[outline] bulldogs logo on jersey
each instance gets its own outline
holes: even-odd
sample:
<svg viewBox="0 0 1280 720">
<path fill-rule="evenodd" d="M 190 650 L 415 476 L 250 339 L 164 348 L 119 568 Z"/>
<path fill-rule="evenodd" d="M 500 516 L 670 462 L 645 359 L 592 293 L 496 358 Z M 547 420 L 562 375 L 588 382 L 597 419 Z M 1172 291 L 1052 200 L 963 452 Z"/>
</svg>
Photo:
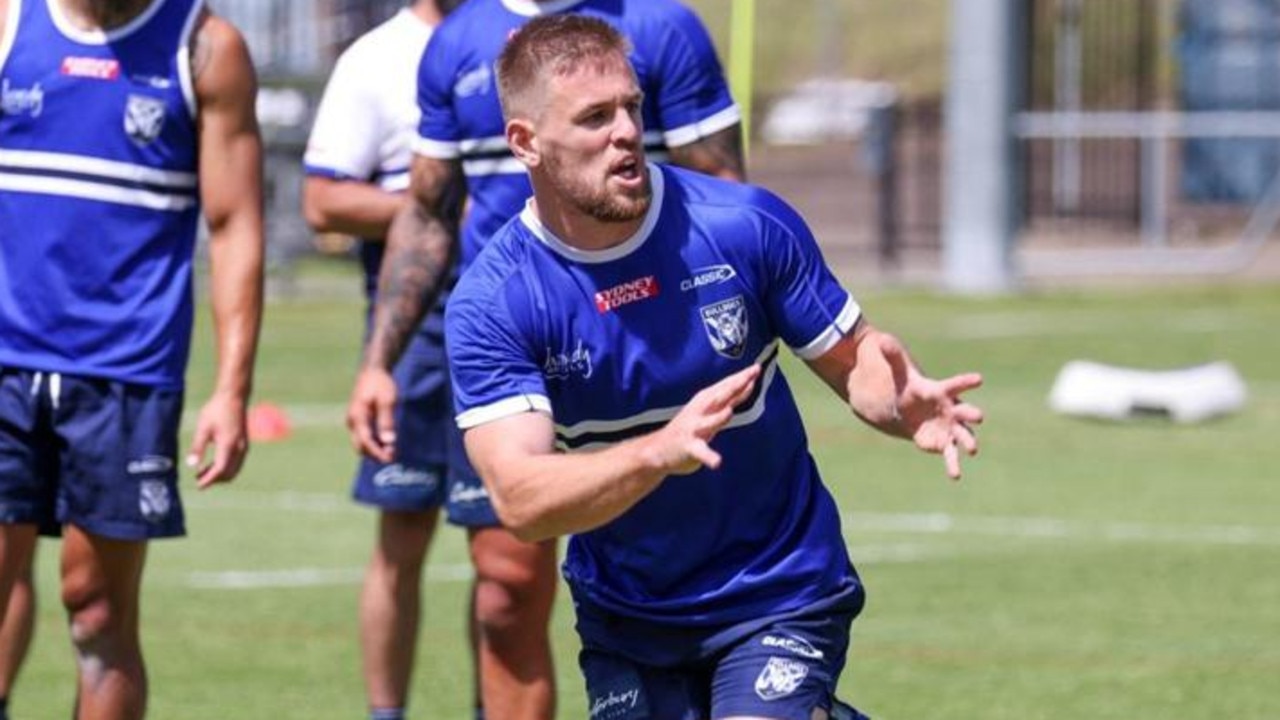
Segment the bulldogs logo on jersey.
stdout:
<svg viewBox="0 0 1280 720">
<path fill-rule="evenodd" d="M 128 98 L 124 116 L 124 128 L 126 133 L 137 145 L 142 146 L 147 144 L 159 137 L 165 121 L 165 105 L 163 100 L 143 95 L 136 95 L 130 94 Z"/>
<path fill-rule="evenodd" d="M 770 657 L 762 670 L 755 683 L 755 692 L 763 700 L 768 701 L 777 699 L 794 693 L 800 686 L 809 673 L 808 665 L 800 661 L 779 657 Z"/>
<path fill-rule="evenodd" d="M 704 328 L 712 345 L 716 352 L 728 358 L 735 359 L 742 357 L 746 344 L 749 329 L 745 303 L 743 297 L 739 296 L 701 307 L 700 311 Z"/>
</svg>

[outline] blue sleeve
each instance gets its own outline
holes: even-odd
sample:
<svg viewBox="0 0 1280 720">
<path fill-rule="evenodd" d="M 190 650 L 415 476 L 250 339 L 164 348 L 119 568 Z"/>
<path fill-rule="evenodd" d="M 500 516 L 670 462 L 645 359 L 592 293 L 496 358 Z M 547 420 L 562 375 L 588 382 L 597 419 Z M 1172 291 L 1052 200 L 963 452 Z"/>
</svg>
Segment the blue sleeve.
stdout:
<svg viewBox="0 0 1280 720">
<path fill-rule="evenodd" d="M 509 307 L 508 291 L 468 287 L 465 278 L 446 306 L 446 344 L 454 394 L 454 403 L 458 426 L 464 429 L 523 412 L 540 411 L 552 414 L 540 366 L 530 348 L 534 345 L 522 333 Z"/>
<path fill-rule="evenodd" d="M 454 78 L 455 56 L 453 38 L 438 30 L 427 46 L 419 65 L 417 99 L 420 115 L 415 151 L 426 156 L 442 159 L 453 159 L 459 156 L 458 141 L 461 137 L 453 102 L 452 89 Z"/>
<path fill-rule="evenodd" d="M 731 95 L 712 41 L 700 19 L 690 8 L 672 2 L 670 17 L 649 31 L 654 37 L 654 86 L 646 90 L 655 93 L 660 125 L 667 145 L 680 147 L 740 122 L 740 113 Z"/>
<path fill-rule="evenodd" d="M 759 190 L 756 205 L 761 216 L 760 250 L 767 287 L 763 295 L 765 310 L 781 338 L 803 359 L 813 359 L 830 350 L 842 337 L 853 329 L 862 314 L 858 303 L 833 275 L 826 263 L 818 245 L 806 223 L 790 206 L 772 194 Z"/>
</svg>

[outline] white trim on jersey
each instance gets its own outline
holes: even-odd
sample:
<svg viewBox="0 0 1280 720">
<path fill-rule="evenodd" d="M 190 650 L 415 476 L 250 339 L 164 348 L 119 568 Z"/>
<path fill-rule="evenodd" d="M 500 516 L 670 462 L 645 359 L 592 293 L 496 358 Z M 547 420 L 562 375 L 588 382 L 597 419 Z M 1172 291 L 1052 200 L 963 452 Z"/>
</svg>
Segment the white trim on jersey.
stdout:
<svg viewBox="0 0 1280 720">
<path fill-rule="evenodd" d="M 861 308 L 854 298 L 850 295 L 832 325 L 827 328 L 814 339 L 803 347 L 792 349 L 795 355 L 804 360 L 813 360 L 826 353 L 854 328 L 861 315 Z"/>
<path fill-rule="evenodd" d="M 462 167 L 465 175 L 469 177 L 475 177 L 493 175 L 499 175 L 522 174 L 527 172 L 526 166 L 514 157 L 502 157 L 498 158 L 491 158 L 468 160 L 463 160 Z"/>
<path fill-rule="evenodd" d="M 430 139 L 418 135 L 415 140 L 413 149 L 415 153 L 435 159 L 446 160 L 458 159 L 461 154 L 459 141 L 442 141 Z"/>
<path fill-rule="evenodd" d="M 102 45 L 120 40 L 132 34 L 153 17 L 169 0 L 155 0 L 135 18 L 124 25 L 109 31 L 97 30 L 83 30 L 77 27 L 64 16 L 58 0 L 46 0 L 50 17 L 58 30 L 69 39 L 88 45 Z"/>
<path fill-rule="evenodd" d="M 550 400 L 544 395 L 523 394 L 503 399 L 491 404 L 470 409 L 456 416 L 456 423 L 460 429 L 464 430 L 507 417 L 528 412 L 541 412 L 552 416 L 552 410 Z"/>
<path fill-rule="evenodd" d="M 663 132 L 663 138 L 669 147 L 678 147 L 692 143 L 741 122 L 741 111 L 736 103 L 700 121 Z"/>
<path fill-rule="evenodd" d="M 5 22 L 3 35 L 0 35 L 0 72 L 3 70 L 16 38 L 22 0 L 10 0 L 7 15 Z"/>
<path fill-rule="evenodd" d="M 389 192 L 402 192 L 407 190 L 411 184 L 411 175 L 409 171 L 405 170 L 387 175 L 378 179 L 377 184 L 380 189 Z"/>
<path fill-rule="evenodd" d="M 163 186 L 177 190 L 190 190 L 197 186 L 198 178 L 196 173 L 163 170 L 147 166 L 73 154 L 0 149 L 0 164 L 24 169 L 61 171 L 100 176 L 107 182 L 114 180 L 145 183 Z"/>
<path fill-rule="evenodd" d="M 196 173 L 169 171 L 133 164 L 69 154 L 0 149 L 0 166 L 10 170 L 0 174 L 0 188 L 8 191 L 53 194 L 138 206 L 159 210 L 181 211 L 195 206 L 198 202 L 195 192 L 198 182 Z M 39 174 L 43 171 L 79 175 L 75 177 Z M 154 187 L 133 187 L 129 184 L 146 184 Z"/>
<path fill-rule="evenodd" d="M 463 155 L 476 153 L 505 152 L 509 153 L 510 149 L 505 135 L 501 135 L 483 138 L 462 140 L 457 143 L 458 150 Z"/>
<path fill-rule="evenodd" d="M 615 246 L 603 250 L 591 251 L 576 248 L 566 243 L 543 225 L 535 213 L 532 198 L 528 201 L 520 216 L 521 221 L 541 242 L 554 252 L 574 262 L 586 264 L 596 264 L 608 262 L 627 256 L 644 244 L 655 226 L 661 214 L 664 196 L 664 178 L 661 170 L 650 162 L 647 166 L 651 181 L 652 199 L 641 226 L 634 235 Z"/>
<path fill-rule="evenodd" d="M 585 420 L 568 426 L 557 424 L 555 428 L 557 435 L 557 446 L 561 449 L 568 449 L 567 441 L 589 434 L 625 434 L 631 430 L 668 422 L 684 408 L 680 406 L 652 409 L 629 417 L 613 420 Z M 734 428 L 752 424 L 762 416 L 766 406 L 766 398 L 773 382 L 776 378 L 779 364 L 776 358 L 768 364 L 759 382 L 759 389 L 755 396 L 755 400 L 749 408 L 736 412 L 725 428 Z M 574 451 L 592 450 L 610 446 L 617 443 L 601 441 L 572 446 Z M 772 354 L 776 356 L 778 344 L 776 340 L 765 347 L 755 361 L 757 364 L 765 361 Z"/>
<path fill-rule="evenodd" d="M 526 17 L 533 17 L 558 13 L 580 4 L 586 0 L 545 0 L 538 2 L 531 0 L 502 0 L 502 4 L 511 12 Z"/>
<path fill-rule="evenodd" d="M 187 19 L 184 24 L 180 44 L 177 55 L 177 71 L 181 87 L 188 110 L 192 118 L 197 117 L 198 105 L 192 74 L 190 46 L 194 26 L 204 7 L 205 3 L 202 1 L 193 3 Z"/>
<path fill-rule="evenodd" d="M 58 195 L 129 205 L 164 211 L 182 211 L 193 207 L 198 203 L 195 195 L 175 195 L 88 181 L 54 177 L 32 176 L 10 173 L 0 173 L 0 190 Z"/>
</svg>

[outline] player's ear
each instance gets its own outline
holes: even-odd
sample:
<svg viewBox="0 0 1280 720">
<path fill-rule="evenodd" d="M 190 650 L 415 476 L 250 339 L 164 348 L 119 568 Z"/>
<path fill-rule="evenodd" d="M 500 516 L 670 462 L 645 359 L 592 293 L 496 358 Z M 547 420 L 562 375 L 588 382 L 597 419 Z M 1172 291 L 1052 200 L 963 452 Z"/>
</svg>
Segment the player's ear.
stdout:
<svg viewBox="0 0 1280 720">
<path fill-rule="evenodd" d="M 516 158 L 528 168 L 537 167 L 540 163 L 540 153 L 536 134 L 532 122 L 522 119 L 513 119 L 506 124 L 506 135 L 509 147 Z"/>
</svg>

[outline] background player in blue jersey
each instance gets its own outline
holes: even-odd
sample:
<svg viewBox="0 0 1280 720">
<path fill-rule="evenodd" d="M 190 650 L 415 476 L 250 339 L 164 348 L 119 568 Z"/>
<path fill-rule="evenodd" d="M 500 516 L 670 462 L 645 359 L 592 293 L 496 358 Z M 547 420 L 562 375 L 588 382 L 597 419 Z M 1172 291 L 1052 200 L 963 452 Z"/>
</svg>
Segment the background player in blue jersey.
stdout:
<svg viewBox="0 0 1280 720">
<path fill-rule="evenodd" d="M 0 0 L 0 261 L 0 599 L 7 601 L 16 576 L 30 563 L 38 532 L 61 532 L 62 593 L 78 667 L 77 718 L 143 718 L 148 683 L 139 642 L 139 597 L 147 540 L 185 533 L 177 486 L 178 434 L 193 315 L 192 258 L 201 206 L 208 221 L 212 304 L 219 360 L 213 392 L 199 413 L 187 460 L 201 489 L 232 480 L 248 452 L 245 415 L 261 314 L 262 282 L 261 144 L 254 114 L 256 82 L 248 52 L 238 31 L 193 0 Z"/>
<path fill-rule="evenodd" d="M 457 228 L 450 215 L 460 187 L 464 185 L 470 207 L 461 231 L 461 265 L 464 270 L 490 234 L 519 211 L 530 190 L 526 172 L 506 146 L 502 114 L 492 69 L 508 38 L 533 17 L 568 14 L 601 17 L 631 37 L 647 94 L 644 112 L 654 133 L 648 139 L 655 151 L 682 165 L 729 178 L 742 177 L 739 112 L 728 91 L 709 36 L 694 13 L 674 0 L 468 0 L 434 34 L 419 68 L 418 99 L 422 117 L 411 173 L 410 201 L 397 217 L 388 238 L 376 316 L 362 371 L 354 391 L 348 422 L 363 451 L 382 462 L 389 462 L 395 451 L 422 441 L 394 421 L 395 385 L 389 371 L 414 332 L 424 309 L 423 292 L 441 278 L 433 273 L 447 265 L 447 257 L 430 254 L 436 239 L 451 253 Z M 472 530 L 471 549 L 478 579 L 476 612 L 480 627 L 480 676 L 489 718 L 547 718 L 553 715 L 553 677 L 547 627 L 554 590 L 555 542 L 522 543 L 496 524 L 483 484 L 475 477 L 465 495 L 491 516 L 493 526 Z"/>
<path fill-rule="evenodd" d="M 789 206 L 764 190 L 644 162 L 641 85 L 627 61 L 627 43 L 604 22 L 565 15 L 531 21 L 507 44 L 497 68 L 509 146 L 528 171 L 535 194 L 521 214 L 498 231 L 459 282 L 447 308 L 447 339 L 460 425 L 470 454 L 508 528 L 529 541 L 573 533 L 563 570 L 574 596 L 591 717 L 613 720 L 810 720 L 850 716 L 833 697 L 845 660 L 850 622 L 863 606 L 863 589 L 848 557 L 835 503 L 818 476 L 794 399 L 777 364 L 781 344 L 786 344 L 869 425 L 944 456 L 947 473 L 960 476 L 959 454 L 978 450 L 969 424 L 981 422 L 982 412 L 959 397 L 982 382 L 976 373 L 935 380 L 923 376 L 898 340 L 874 328 L 829 271 L 806 225 Z"/>
<path fill-rule="evenodd" d="M 413 438 L 390 464 L 363 458 L 353 485 L 353 497 L 380 510 L 376 542 L 360 595 L 359 623 L 364 678 L 371 719 L 378 720 L 403 719 L 417 646 L 422 568 L 442 504 L 448 508 L 451 523 L 492 525 L 492 513 L 475 514 L 473 504 L 449 501 L 457 480 L 473 478 L 453 422 L 444 350 L 442 297 L 417 331 L 396 368 L 395 378 L 401 390 L 395 414 L 402 432 Z M 372 308 L 387 230 L 404 197 L 419 117 L 415 89 L 418 63 L 434 29 L 457 1 L 418 0 L 357 40 L 336 62 L 316 116 L 305 157 L 304 214 L 313 229 L 359 236 L 366 292 Z M 474 645 L 474 611 L 468 627 Z"/>
</svg>

